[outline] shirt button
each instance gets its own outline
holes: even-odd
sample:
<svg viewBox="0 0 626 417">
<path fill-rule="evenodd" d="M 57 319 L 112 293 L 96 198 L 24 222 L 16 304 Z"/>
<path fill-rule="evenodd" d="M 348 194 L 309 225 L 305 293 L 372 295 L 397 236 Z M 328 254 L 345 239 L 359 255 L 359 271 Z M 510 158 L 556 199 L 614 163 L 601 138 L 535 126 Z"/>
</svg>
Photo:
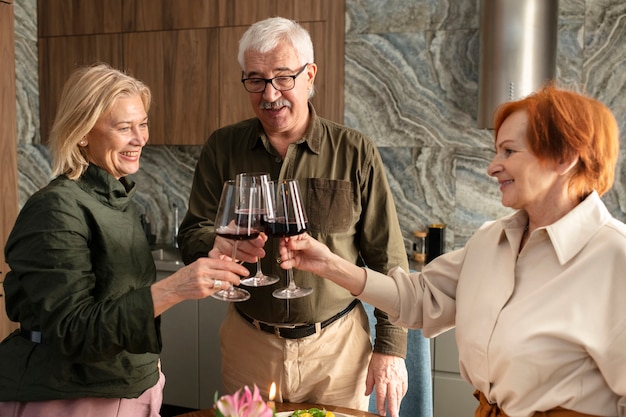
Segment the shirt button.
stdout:
<svg viewBox="0 0 626 417">
<path fill-rule="evenodd" d="M 281 163 L 282 161 L 283 160 L 279 157 L 276 157 L 275 160 L 276 163 Z"/>
</svg>

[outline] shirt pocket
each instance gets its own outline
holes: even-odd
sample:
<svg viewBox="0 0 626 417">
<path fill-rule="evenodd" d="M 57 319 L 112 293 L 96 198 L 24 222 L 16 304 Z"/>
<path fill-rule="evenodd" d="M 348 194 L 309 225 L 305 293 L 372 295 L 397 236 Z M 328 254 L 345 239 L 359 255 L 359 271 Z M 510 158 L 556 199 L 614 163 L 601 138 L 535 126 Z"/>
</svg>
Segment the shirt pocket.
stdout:
<svg viewBox="0 0 626 417">
<path fill-rule="evenodd" d="M 318 178 L 309 178 L 307 181 L 307 206 L 308 227 L 311 232 L 324 233 L 344 233 L 349 230 L 353 222 L 353 212 L 352 208 L 353 194 L 353 188 L 351 182 L 342 180 L 338 180 Z"/>
</svg>

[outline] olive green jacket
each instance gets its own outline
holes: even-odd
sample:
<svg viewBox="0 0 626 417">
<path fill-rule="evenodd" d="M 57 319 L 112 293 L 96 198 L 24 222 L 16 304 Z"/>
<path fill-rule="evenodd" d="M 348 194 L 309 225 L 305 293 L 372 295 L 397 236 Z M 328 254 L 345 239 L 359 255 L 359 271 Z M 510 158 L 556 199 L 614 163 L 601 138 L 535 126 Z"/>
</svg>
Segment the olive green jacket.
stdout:
<svg viewBox="0 0 626 417">
<path fill-rule="evenodd" d="M 158 381 L 158 354 L 161 348 L 159 321 L 154 318 L 150 286 L 156 279 L 155 266 L 132 199 L 135 185 L 123 179 L 119 181 L 92 164 L 78 181 L 72 181 L 61 175 L 31 197 L 21 211 L 6 245 L 5 254 L 11 270 L 5 278 L 6 308 L 9 319 L 20 323 L 22 329 L 42 332 L 42 343 L 34 343 L 14 332 L 0 343 L 0 401 L 30 401 L 86 397 L 135 398 Z"/>
</svg>

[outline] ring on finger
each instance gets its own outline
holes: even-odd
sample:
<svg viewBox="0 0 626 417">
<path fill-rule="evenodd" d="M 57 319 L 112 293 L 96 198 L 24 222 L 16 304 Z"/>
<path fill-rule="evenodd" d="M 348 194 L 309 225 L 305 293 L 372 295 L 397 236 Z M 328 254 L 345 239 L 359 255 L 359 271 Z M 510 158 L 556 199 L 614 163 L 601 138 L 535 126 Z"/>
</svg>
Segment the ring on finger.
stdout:
<svg viewBox="0 0 626 417">
<path fill-rule="evenodd" d="M 221 280 L 217 279 L 215 279 L 213 283 L 213 288 L 217 289 L 221 289 L 222 287 L 223 282 Z"/>
</svg>

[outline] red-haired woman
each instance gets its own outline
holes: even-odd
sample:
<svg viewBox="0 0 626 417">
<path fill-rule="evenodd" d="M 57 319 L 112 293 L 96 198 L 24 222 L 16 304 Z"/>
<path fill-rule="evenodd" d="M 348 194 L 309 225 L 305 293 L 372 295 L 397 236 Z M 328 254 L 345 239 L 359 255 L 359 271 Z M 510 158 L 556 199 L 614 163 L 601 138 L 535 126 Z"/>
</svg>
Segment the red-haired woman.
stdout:
<svg viewBox="0 0 626 417">
<path fill-rule="evenodd" d="M 455 326 L 462 376 L 474 386 L 480 402 L 475 416 L 544 417 L 586 416 L 625 417 L 626 410 L 626 225 L 612 217 L 599 197 L 612 187 L 619 148 L 618 128 L 612 113 L 600 102 L 579 94 L 548 86 L 522 100 L 503 104 L 495 116 L 495 154 L 487 172 L 498 180 L 504 206 L 516 209 L 515 213 L 483 225 L 461 249 L 440 256 L 427 265 L 421 273 L 408 274 L 400 269 L 390 271 L 391 280 L 373 271 L 351 265 L 308 236 L 288 240 L 291 257 L 283 244 L 281 250 L 282 268 L 294 267 L 311 271 L 349 289 L 354 295 L 386 312 L 396 325 L 423 329 L 424 334 L 433 337 Z"/>
</svg>

